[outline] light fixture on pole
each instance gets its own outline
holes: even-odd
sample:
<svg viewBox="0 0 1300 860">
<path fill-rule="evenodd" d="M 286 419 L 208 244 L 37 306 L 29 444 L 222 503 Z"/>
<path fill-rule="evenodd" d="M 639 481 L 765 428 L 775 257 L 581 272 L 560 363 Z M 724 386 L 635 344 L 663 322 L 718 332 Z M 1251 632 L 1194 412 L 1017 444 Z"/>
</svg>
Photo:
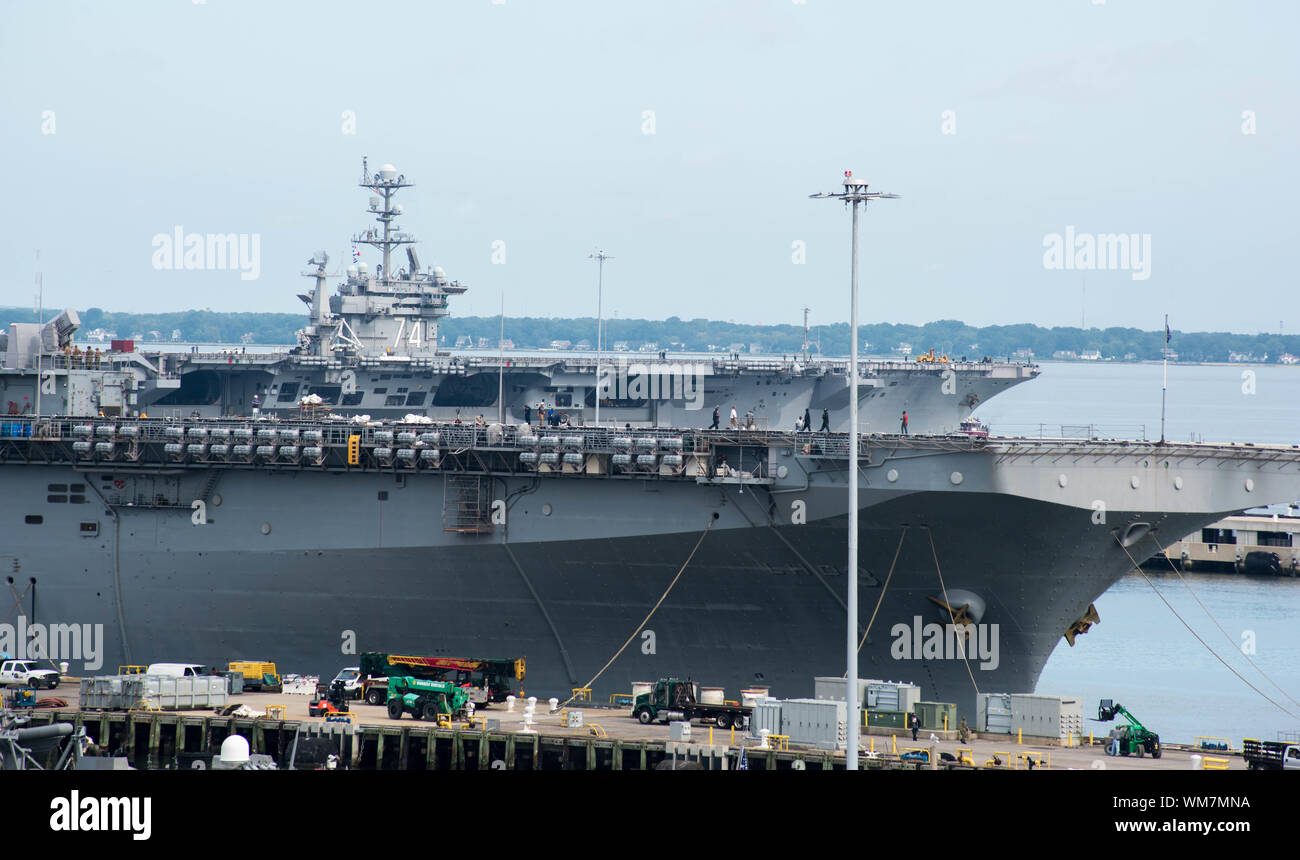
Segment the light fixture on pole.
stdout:
<svg viewBox="0 0 1300 860">
<path fill-rule="evenodd" d="M 897 199 L 900 195 L 869 191 L 866 181 L 853 179 L 851 171 L 844 171 L 843 192 L 821 193 L 810 195 L 813 199 L 830 198 L 841 200 L 852 209 L 851 315 L 850 324 L 851 345 L 849 379 L 850 422 L 848 520 L 847 666 L 846 676 L 847 732 L 846 769 L 858 770 L 858 653 L 857 649 L 858 629 L 858 456 L 860 443 L 858 397 L 858 240 L 858 206 L 877 199 Z"/>
<path fill-rule="evenodd" d="M 594 260 L 598 262 L 598 322 L 596 364 L 596 382 L 594 398 L 595 406 L 595 423 L 599 426 L 600 414 L 600 400 L 602 336 L 603 312 L 602 302 L 603 296 L 603 264 L 605 260 L 614 258 L 599 249 L 588 255 L 588 260 Z"/>
</svg>

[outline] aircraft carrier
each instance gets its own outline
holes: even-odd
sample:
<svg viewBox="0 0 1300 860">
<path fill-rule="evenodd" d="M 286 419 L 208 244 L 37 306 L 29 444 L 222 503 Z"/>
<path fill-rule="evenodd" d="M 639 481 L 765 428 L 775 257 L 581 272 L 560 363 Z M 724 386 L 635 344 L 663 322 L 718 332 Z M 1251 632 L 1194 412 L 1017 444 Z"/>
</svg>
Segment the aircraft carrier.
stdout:
<svg viewBox="0 0 1300 860">
<path fill-rule="evenodd" d="M 761 684 L 781 696 L 810 695 L 814 676 L 842 672 L 845 575 L 860 578 L 863 676 L 914 681 L 928 700 L 955 702 L 970 717 L 977 692 L 1029 692 L 1053 649 L 1097 623 L 1091 603 L 1125 572 L 1165 544 L 1242 508 L 1292 500 L 1300 493 L 1300 447 L 944 436 L 948 418 L 913 418 L 916 436 L 873 433 L 860 438 L 860 568 L 846 570 L 848 434 L 790 431 L 795 414 L 849 389 L 843 374 L 816 363 L 782 371 L 738 366 L 707 378 L 770 393 L 768 429 L 702 429 L 704 421 L 679 422 L 686 408 L 661 386 L 647 404 L 619 404 L 622 382 L 609 386 L 610 425 L 594 426 L 579 409 L 567 428 L 522 425 L 513 409 L 564 376 L 569 365 L 512 381 L 504 422 L 444 421 L 403 400 L 397 421 L 346 413 L 343 403 L 301 403 L 336 372 L 396 377 L 471 379 L 468 363 L 433 351 L 427 327 L 415 352 L 404 310 L 426 310 L 450 293 L 439 272 L 422 273 L 414 258 L 393 279 L 349 271 L 326 316 L 322 275 L 311 298 L 314 320 L 298 353 L 217 377 L 215 402 L 164 418 L 156 396 L 165 381 L 178 393 L 194 371 L 134 352 L 109 355 L 112 368 L 6 366 L 8 390 L 39 373 L 49 387 L 39 416 L 18 414 L 0 420 L 0 561 L 11 593 L 0 627 L 45 630 L 48 655 L 84 672 L 161 660 L 222 664 L 231 659 L 273 659 L 285 670 L 331 674 L 367 650 L 462 656 L 527 656 L 529 693 L 563 695 L 588 681 L 636 631 L 632 644 L 596 683 L 597 696 L 629 690 L 631 682 L 681 674 L 737 691 Z M 8 356 L 64 359 L 75 319 L 67 313 L 45 328 L 10 328 Z M 904 371 L 899 386 L 862 384 L 865 410 L 878 399 L 892 403 L 909 378 L 935 390 L 987 380 L 994 367 L 946 377 L 943 368 Z M 269 379 L 259 415 L 246 414 L 255 390 L 236 381 L 246 371 Z M 365 187 L 389 193 L 405 181 L 386 166 Z M 96 666 L 76 654 L 72 637 L 93 641 L 103 633 Z M 386 218 L 397 213 L 386 193 L 371 205 Z M 124 384 L 112 391 L 104 372 L 120 373 Z M 285 379 L 305 376 L 283 401 Z M 385 220 L 380 241 L 396 241 Z"/>
<path fill-rule="evenodd" d="M 587 426 L 556 435 L 517 425 L 365 425 L 354 422 L 21 419 L 0 423 L 0 562 L 12 592 L 5 623 L 103 625 L 103 666 L 170 660 L 272 659 L 295 670 L 332 673 L 366 649 L 445 655 L 527 655 L 530 693 L 561 695 L 586 682 L 624 643 L 666 590 L 668 595 L 634 643 L 601 678 L 597 693 L 625 691 L 632 682 L 683 673 L 734 690 L 764 684 L 780 695 L 810 694 L 811 677 L 843 671 L 846 434 L 646 429 L 631 435 Z M 927 699 L 956 702 L 971 715 L 976 691 L 1029 691 L 1060 638 L 1087 630 L 1091 603 L 1134 564 L 1156 552 L 1155 533 L 1168 542 L 1256 502 L 1294 498 L 1300 486 L 1300 447 L 947 437 L 877 437 L 861 439 L 861 619 L 877 616 L 862 648 L 863 676 L 919 682 Z"/>
<path fill-rule="evenodd" d="M 309 307 L 309 317 L 292 352 L 253 353 L 231 348 L 213 353 L 145 352 L 126 342 L 89 360 L 73 350 L 79 315 L 69 308 L 47 324 L 14 324 L 0 336 L 0 413 L 120 416 L 231 417 L 254 413 L 290 417 L 309 404 L 335 414 L 399 420 L 408 415 L 451 420 L 478 417 L 509 423 L 520 422 L 543 401 L 572 425 L 594 423 L 599 388 L 601 422 L 610 426 L 704 427 L 718 406 L 726 423 L 733 407 L 759 429 L 791 429 L 806 412 L 818 428 L 825 410 L 830 430 L 848 429 L 848 361 L 794 354 L 785 356 L 610 354 L 582 356 L 454 355 L 440 348 L 439 321 L 449 314 L 449 301 L 467 290 L 439 267 L 423 268 L 415 249 L 416 239 L 397 222 L 405 213 L 394 197 L 413 185 L 390 164 L 373 173 L 363 164 L 360 186 L 370 192 L 368 213 L 379 224 L 351 236 L 353 247 L 370 245 L 382 255 L 373 274 L 363 260 L 346 267 L 334 293 L 328 294 L 328 255 L 319 251 L 309 260 L 312 290 L 299 296 Z M 913 433 L 954 432 L 978 404 L 1039 374 L 1036 365 L 989 361 L 861 361 L 858 399 L 864 428 L 870 431 L 895 431 L 905 410 Z M 405 261 L 395 269 L 394 256 L 404 251 Z"/>
</svg>

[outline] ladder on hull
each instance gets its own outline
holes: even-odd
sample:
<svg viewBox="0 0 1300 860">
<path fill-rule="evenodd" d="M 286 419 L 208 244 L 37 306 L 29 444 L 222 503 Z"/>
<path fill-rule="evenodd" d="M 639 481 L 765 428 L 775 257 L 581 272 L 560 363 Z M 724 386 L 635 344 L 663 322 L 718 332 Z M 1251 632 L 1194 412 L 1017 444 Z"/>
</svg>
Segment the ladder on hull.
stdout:
<svg viewBox="0 0 1300 860">
<path fill-rule="evenodd" d="M 492 513 L 492 479 L 487 476 L 463 475 L 452 475 L 447 477 L 444 486 L 443 521 L 444 531 L 466 534 L 487 534 L 493 532 Z"/>
</svg>

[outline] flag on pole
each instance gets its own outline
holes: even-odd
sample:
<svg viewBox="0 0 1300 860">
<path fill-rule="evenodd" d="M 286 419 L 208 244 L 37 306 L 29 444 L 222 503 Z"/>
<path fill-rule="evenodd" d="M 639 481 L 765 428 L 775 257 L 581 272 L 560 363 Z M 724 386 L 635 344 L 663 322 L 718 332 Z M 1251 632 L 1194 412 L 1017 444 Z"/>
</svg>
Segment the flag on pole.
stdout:
<svg viewBox="0 0 1300 860">
<path fill-rule="evenodd" d="M 1171 338 L 1171 332 L 1168 321 L 1168 317 L 1166 315 L 1165 328 L 1165 334 L 1166 336 L 1165 341 L 1167 345 L 1170 342 Z"/>
</svg>

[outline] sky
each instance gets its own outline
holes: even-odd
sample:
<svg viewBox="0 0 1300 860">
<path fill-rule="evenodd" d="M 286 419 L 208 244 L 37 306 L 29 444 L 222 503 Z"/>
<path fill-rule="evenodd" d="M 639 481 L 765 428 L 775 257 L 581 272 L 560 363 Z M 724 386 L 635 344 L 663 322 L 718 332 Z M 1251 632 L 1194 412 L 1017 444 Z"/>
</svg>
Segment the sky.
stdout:
<svg viewBox="0 0 1300 860">
<path fill-rule="evenodd" d="M 842 203 L 807 196 L 840 189 L 844 170 L 902 198 L 871 203 L 861 222 L 861 320 L 908 323 L 957 318 L 968 323 L 1160 327 L 1167 312 L 1177 330 L 1296 331 L 1297 166 L 1300 3 L 1179 0 L 949 2 L 443 0 L 357 3 L 160 0 L 121 3 L 5 0 L 0 9 L 0 154 L 7 166 L 7 200 L 0 213 L 0 307 L 33 304 L 38 251 L 46 307 L 97 307 L 117 311 L 301 311 L 307 258 L 324 248 L 334 268 L 351 260 L 351 235 L 372 225 L 358 180 L 364 155 L 373 170 L 390 161 L 416 185 L 399 196 L 421 257 L 471 288 L 452 303 L 452 315 L 511 315 L 594 316 L 598 274 L 587 254 L 605 249 L 603 313 L 626 318 L 702 317 L 748 323 L 799 323 L 807 305 L 813 326 L 848 320 L 850 219 Z M 169 268 L 164 243 L 176 233 L 242 235 L 248 266 L 204 257 L 200 269 Z"/>
</svg>

